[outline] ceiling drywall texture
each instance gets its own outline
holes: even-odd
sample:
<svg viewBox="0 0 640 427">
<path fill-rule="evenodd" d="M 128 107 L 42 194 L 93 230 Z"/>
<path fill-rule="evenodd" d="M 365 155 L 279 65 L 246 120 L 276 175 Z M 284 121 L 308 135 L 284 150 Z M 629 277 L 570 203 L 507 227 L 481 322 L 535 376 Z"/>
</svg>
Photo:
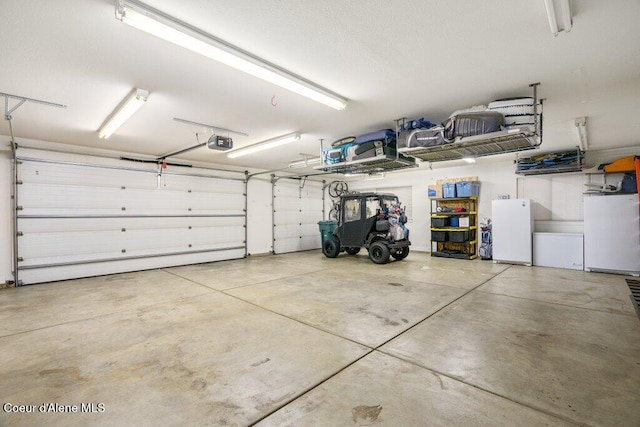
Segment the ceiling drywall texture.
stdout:
<svg viewBox="0 0 640 427">
<path fill-rule="evenodd" d="M 443 121 L 452 111 L 505 97 L 531 94 L 528 83 L 541 82 L 540 95 L 545 98 L 543 150 L 574 147 L 578 142 L 573 119 L 586 115 L 590 149 L 600 149 L 640 145 L 640 2 L 633 0 L 574 0 L 574 28 L 554 38 L 549 30 L 543 0 L 494 0 L 490 2 L 430 0 L 352 0 L 348 1 L 252 0 L 146 0 L 148 4 L 351 99 L 345 111 L 337 111 L 173 45 L 116 21 L 113 0 L 68 0 L 46 1 L 3 0 L 0 4 L 0 91 L 68 105 L 64 110 L 26 103 L 12 115 L 16 137 L 158 156 L 196 144 L 196 132 L 206 139 L 209 130 L 172 121 L 173 116 L 248 133 L 249 137 L 233 136 L 238 147 L 297 130 L 304 134 L 301 142 L 229 161 L 224 153 L 202 148 L 180 156 L 184 159 L 275 170 L 303 157 L 301 153 L 316 155 L 320 152 L 319 138 L 329 142 L 342 137 L 394 126 L 394 118 L 423 116 L 435 122 Z M 148 103 L 107 141 L 99 139 L 96 131 L 104 119 L 134 86 L 151 91 Z M 8 123 L 1 120 L 0 134 L 9 135 Z"/>
</svg>

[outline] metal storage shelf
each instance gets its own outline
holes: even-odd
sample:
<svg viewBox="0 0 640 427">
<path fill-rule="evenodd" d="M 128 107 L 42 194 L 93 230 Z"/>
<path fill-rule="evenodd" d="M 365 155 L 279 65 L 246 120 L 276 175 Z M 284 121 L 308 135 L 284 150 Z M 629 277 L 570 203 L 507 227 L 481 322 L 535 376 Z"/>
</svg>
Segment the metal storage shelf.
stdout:
<svg viewBox="0 0 640 427">
<path fill-rule="evenodd" d="M 462 215 L 477 214 L 477 212 L 473 211 L 471 212 L 448 212 L 432 214 L 430 218 L 441 218 L 458 215 Z M 450 200 L 452 199 L 448 199 L 446 200 Z"/>
<path fill-rule="evenodd" d="M 517 159 L 516 162 L 516 174 L 525 176 L 536 175 L 551 174 L 564 173 L 581 172 L 584 167 L 584 154 L 578 146 L 575 151 L 571 150 L 567 150 L 540 154 L 540 156 L 535 156 L 535 158 L 546 156 L 551 156 L 571 154 L 575 153 L 576 159 L 564 164 L 548 165 L 541 164 L 536 166 L 524 169 L 519 169 L 520 165 L 520 162 L 531 160 L 531 158 Z"/>
<path fill-rule="evenodd" d="M 430 232 L 468 232 L 468 238 L 465 242 L 443 241 L 431 241 L 431 256 L 464 259 L 473 259 L 477 258 L 477 231 L 478 227 L 477 222 L 477 214 L 478 198 L 474 196 L 466 198 L 434 198 L 430 199 L 431 207 L 431 218 L 443 218 L 463 216 L 468 216 L 470 222 L 468 227 L 454 227 L 448 226 L 434 227 L 430 227 Z M 462 207 L 466 209 L 464 212 L 437 212 L 438 206 L 457 207 Z"/>
<path fill-rule="evenodd" d="M 426 161 L 433 162 L 452 160 L 458 160 L 467 157 L 479 157 L 535 149 L 541 144 L 541 137 L 534 131 L 533 127 L 521 127 L 485 134 L 461 138 L 451 143 L 447 144 L 429 147 L 412 147 L 399 149 L 400 153 Z"/>
<path fill-rule="evenodd" d="M 406 156 L 400 153 L 390 152 L 388 153 L 380 154 L 374 157 L 363 159 L 333 164 L 324 164 L 313 168 L 317 170 L 321 170 L 325 172 L 334 173 L 367 174 L 374 174 L 388 171 L 405 169 L 417 166 L 414 158 Z"/>
<path fill-rule="evenodd" d="M 516 174 L 525 176 L 536 175 L 553 174 L 562 173 L 579 172 L 583 169 L 582 165 L 566 165 L 568 166 L 554 167 L 550 167 L 535 169 L 517 171 Z"/>
<path fill-rule="evenodd" d="M 430 227 L 431 231 L 455 231 L 476 230 L 478 226 L 462 227 L 454 227 L 448 226 L 450 227 Z"/>
</svg>

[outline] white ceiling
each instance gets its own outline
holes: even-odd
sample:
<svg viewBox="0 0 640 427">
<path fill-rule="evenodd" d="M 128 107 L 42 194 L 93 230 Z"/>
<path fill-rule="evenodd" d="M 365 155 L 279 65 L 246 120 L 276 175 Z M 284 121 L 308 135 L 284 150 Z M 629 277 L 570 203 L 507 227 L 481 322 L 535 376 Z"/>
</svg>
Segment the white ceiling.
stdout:
<svg viewBox="0 0 640 427">
<path fill-rule="evenodd" d="M 423 117 L 439 123 L 455 110 L 509 96 L 530 95 L 529 83 L 541 82 L 540 95 L 545 98 L 543 151 L 574 147 L 578 142 L 573 119 L 586 115 L 590 149 L 603 149 L 640 145 L 640 0 L 573 0 L 574 26 L 570 33 L 550 34 L 543 0 L 426 0 L 361 0 L 339 1 L 287 0 L 258 1 L 254 0 L 146 0 L 147 4 L 255 54 L 350 99 L 344 112 L 332 109 L 141 32 L 116 20 L 113 0 L 1 0 L 0 5 L 0 92 L 68 105 L 65 110 L 29 103 L 12 114 L 15 137 L 160 156 L 196 144 L 195 132 L 206 138 L 208 130 L 172 121 L 176 117 L 245 132 L 249 137 L 233 136 L 236 148 L 297 130 L 303 133 L 301 142 L 229 161 L 224 153 L 201 148 L 185 154 L 180 158 L 248 167 L 275 169 L 302 158 L 301 153 L 320 154 L 320 137 L 329 142 L 342 137 L 394 126 L 393 119 Z M 99 139 L 96 131 L 106 117 L 134 86 L 150 91 L 148 103 L 107 141 Z M 9 135 L 8 122 L 0 120 L 0 134 Z"/>
</svg>

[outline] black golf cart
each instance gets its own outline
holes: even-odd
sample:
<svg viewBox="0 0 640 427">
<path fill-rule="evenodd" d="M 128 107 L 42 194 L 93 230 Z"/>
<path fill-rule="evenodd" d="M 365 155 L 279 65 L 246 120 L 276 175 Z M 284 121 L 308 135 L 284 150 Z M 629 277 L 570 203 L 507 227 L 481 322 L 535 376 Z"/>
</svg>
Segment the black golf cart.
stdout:
<svg viewBox="0 0 640 427">
<path fill-rule="evenodd" d="M 391 255 L 397 260 L 401 260 L 407 257 L 409 253 L 409 231 L 405 226 L 407 219 L 397 197 L 393 194 L 369 193 L 351 193 L 340 196 L 338 221 L 338 225 L 331 236 L 327 237 L 323 243 L 323 254 L 331 259 L 337 257 L 342 250 L 351 255 L 356 255 L 363 246 L 368 250 L 370 259 L 377 264 L 385 264 Z"/>
</svg>

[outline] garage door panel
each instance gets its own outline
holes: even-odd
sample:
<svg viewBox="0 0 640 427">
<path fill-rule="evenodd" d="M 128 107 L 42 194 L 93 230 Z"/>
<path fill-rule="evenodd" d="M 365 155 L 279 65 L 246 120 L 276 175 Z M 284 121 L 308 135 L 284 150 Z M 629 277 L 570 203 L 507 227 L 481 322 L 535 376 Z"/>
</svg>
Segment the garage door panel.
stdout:
<svg viewBox="0 0 640 427">
<path fill-rule="evenodd" d="M 306 223 L 308 224 L 303 224 L 300 228 L 300 232 L 302 236 L 319 236 L 319 227 L 317 223 L 313 224 L 310 224 Z"/>
<path fill-rule="evenodd" d="M 194 180 L 192 175 L 203 174 L 207 172 L 194 169 L 191 174 L 184 171 L 179 174 L 170 173 L 164 174 L 161 178 L 161 186 L 163 190 L 190 191 L 194 193 L 200 192 L 204 193 L 227 194 L 232 195 L 243 194 L 244 190 L 244 181 L 238 178 L 237 174 L 230 179 L 214 177 Z"/>
<path fill-rule="evenodd" d="M 321 220 L 322 217 L 318 218 L 318 211 L 312 212 L 314 211 L 304 211 L 299 213 L 299 219 L 303 224 L 315 224 L 317 229 L 317 222 Z M 322 211 L 320 208 L 319 212 L 321 213 Z"/>
<path fill-rule="evenodd" d="M 244 248 L 231 250 L 173 255 L 138 259 L 122 259 L 116 262 L 101 262 L 82 265 L 58 266 L 45 269 L 38 268 L 22 270 L 20 274 L 21 280 L 26 284 L 48 282 L 83 277 L 120 273 L 124 271 L 134 271 L 183 265 L 218 261 L 243 258 L 245 254 Z"/>
<path fill-rule="evenodd" d="M 277 242 L 277 246 L 278 250 L 276 253 L 287 253 L 299 251 L 301 250 L 300 245 L 300 237 L 292 237 L 290 238 L 282 238 L 277 240 L 274 244 Z"/>
<path fill-rule="evenodd" d="M 148 217 L 133 218 L 124 216 L 120 218 L 73 218 L 71 223 L 69 218 L 51 218 L 47 222 L 37 218 L 33 219 L 22 219 L 20 230 L 23 234 L 43 232 L 70 231 L 90 231 L 115 230 L 120 231 L 123 227 L 127 230 L 144 229 L 150 229 L 159 230 L 177 228 L 185 230 L 207 227 L 228 227 L 235 226 L 242 227 L 244 223 L 244 216 L 230 217 L 164 217 L 160 218 Z"/>
<path fill-rule="evenodd" d="M 280 210 L 274 213 L 274 225 L 288 225 L 299 224 L 300 220 L 300 211 L 286 211 Z"/>
<path fill-rule="evenodd" d="M 300 240 L 300 250 L 307 250 L 316 249 L 321 246 L 321 240 L 320 236 L 303 236 Z"/>
<path fill-rule="evenodd" d="M 121 168 L 117 169 L 71 165 L 65 164 L 24 161 L 20 168 L 20 179 L 25 182 L 34 183 L 64 185 L 76 185 L 80 183 L 84 185 L 99 188 L 105 187 L 110 188 L 118 188 L 130 186 L 148 189 L 157 189 L 157 172 L 150 168 L 148 172 L 132 171 Z"/>
<path fill-rule="evenodd" d="M 102 258 L 111 258 L 119 256 L 123 253 L 131 254 L 140 252 L 158 254 L 166 252 L 187 251 L 197 247 L 202 249 L 209 248 L 220 248 L 236 245 L 244 239 L 244 226 L 234 227 L 205 227 L 190 230 L 182 228 L 178 229 L 165 229 L 160 232 L 154 229 L 121 231 L 117 230 L 72 232 L 74 231 L 25 234 L 20 238 L 23 249 L 21 253 L 24 265 L 32 265 L 62 262 L 78 262 Z"/>
<path fill-rule="evenodd" d="M 244 227 L 239 226 L 235 227 L 203 227 L 195 229 L 164 229 L 160 231 L 152 229 L 147 229 L 129 230 L 125 233 L 122 233 L 121 244 L 127 251 L 132 250 L 152 248 L 161 251 L 167 248 L 181 247 L 183 250 L 187 250 L 196 245 L 200 246 L 210 244 L 214 242 L 220 247 L 227 245 L 232 245 L 244 239 Z"/>
<path fill-rule="evenodd" d="M 20 239 L 21 248 L 20 256 L 24 258 L 26 264 L 35 264 L 37 259 L 63 257 L 68 261 L 70 257 L 86 254 L 95 259 L 95 254 L 114 253 L 119 253 L 122 248 L 122 244 L 119 240 L 121 234 L 114 231 L 94 231 L 74 232 L 67 231 L 63 232 L 57 232 L 30 234 L 23 235 Z"/>
<path fill-rule="evenodd" d="M 306 211 L 317 212 L 318 210 L 322 210 L 322 198 L 321 200 L 322 195 L 321 194 L 315 197 L 320 197 L 320 199 L 305 199 L 301 200 L 300 207 L 303 211 Z M 312 196 L 307 196 L 310 197 L 314 197 Z"/>
<path fill-rule="evenodd" d="M 19 198 L 24 214 L 31 214 L 35 215 L 49 212 L 53 214 L 68 214 L 71 210 L 77 215 L 103 214 L 120 212 L 124 209 L 129 213 L 144 213 L 162 211 L 174 213 L 187 213 L 191 211 L 208 212 L 227 212 L 242 213 L 245 206 L 245 199 L 243 195 L 232 195 L 217 193 L 206 193 L 191 194 L 187 192 L 165 191 L 148 191 L 137 189 L 124 190 L 104 187 L 97 189 L 85 186 L 67 186 L 25 183 L 19 187 Z"/>
<path fill-rule="evenodd" d="M 187 201 L 192 209 L 218 211 L 231 211 L 242 212 L 245 207 L 245 198 L 243 194 L 213 193 L 189 193 L 188 196 Z"/>
<path fill-rule="evenodd" d="M 323 219 L 323 192 L 321 183 L 288 179 L 279 179 L 273 187 L 274 198 L 273 203 L 275 213 L 273 223 L 274 253 L 281 253 L 320 248 L 320 239 L 317 222 Z"/>
<path fill-rule="evenodd" d="M 114 159 L 109 159 L 110 167 L 80 166 L 58 160 L 54 163 L 23 158 L 18 173 L 22 183 L 19 187 L 18 241 L 19 271 L 21 284 L 38 283 L 32 280 L 81 277 L 95 272 L 86 265 L 101 265 L 101 272 L 124 272 L 134 265 L 139 269 L 155 268 L 161 258 L 168 265 L 177 265 L 172 257 L 176 256 L 186 263 L 238 258 L 238 251 L 245 253 L 246 198 L 243 180 L 191 175 L 174 175 L 171 189 L 157 188 L 158 180 L 155 174 L 137 171 L 124 170 L 113 165 Z M 96 164 L 103 160 L 95 158 Z"/>
<path fill-rule="evenodd" d="M 276 226 L 277 234 L 276 240 L 287 238 L 294 238 L 292 237 L 298 238 L 300 233 L 299 232 L 300 228 L 299 224 L 282 224 Z"/>
</svg>

